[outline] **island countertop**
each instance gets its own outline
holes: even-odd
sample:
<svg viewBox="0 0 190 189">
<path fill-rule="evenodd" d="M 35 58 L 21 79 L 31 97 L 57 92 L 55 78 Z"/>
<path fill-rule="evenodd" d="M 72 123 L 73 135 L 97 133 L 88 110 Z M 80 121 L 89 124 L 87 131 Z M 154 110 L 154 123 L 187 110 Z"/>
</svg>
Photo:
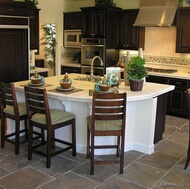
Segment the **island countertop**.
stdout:
<svg viewBox="0 0 190 189">
<path fill-rule="evenodd" d="M 53 97 L 55 94 L 57 99 L 57 97 L 59 97 L 64 99 L 68 99 L 72 101 L 91 102 L 92 98 L 93 97 L 89 95 L 89 90 L 93 90 L 94 88 L 94 82 L 86 81 L 82 80 L 78 80 L 78 77 L 83 78 L 87 77 L 85 76 L 87 75 L 79 74 L 68 74 L 69 78 L 72 79 L 72 85 L 73 87 L 78 89 L 82 89 L 82 91 L 77 92 L 69 94 L 59 93 L 52 92 L 52 90 L 57 88 L 59 86 L 59 82 L 62 78 L 63 80 L 64 75 L 54 76 L 45 78 L 45 82 L 47 85 L 46 89 L 47 89 L 49 95 Z M 143 85 L 143 90 L 138 92 L 130 91 L 130 87 L 124 85 L 124 81 L 123 83 L 122 81 L 118 88 L 113 87 L 115 88 L 114 89 L 118 90 L 119 93 L 126 92 L 127 94 L 127 101 L 136 101 L 143 100 L 155 97 L 168 92 L 174 90 L 175 86 L 171 85 L 159 84 L 146 82 L 144 87 Z M 29 80 L 27 81 L 23 81 L 17 82 L 16 81 L 15 86 L 17 90 L 23 90 L 23 86 L 28 84 Z M 48 84 L 50 85 L 52 86 L 48 86 Z"/>
<path fill-rule="evenodd" d="M 145 153 L 150 154 L 154 152 L 154 142 L 155 126 L 157 110 L 157 103 L 159 96 L 173 90 L 174 86 L 170 85 L 156 84 L 147 82 L 142 91 L 136 92 L 130 91 L 129 86 L 125 86 L 123 81 L 119 87 L 120 88 L 115 88 L 119 93 L 126 92 L 127 94 L 127 106 L 126 121 L 125 144 L 125 151 L 135 150 L 141 152 Z M 92 109 L 92 96 L 89 95 L 89 90 L 94 90 L 94 82 L 84 81 L 80 81 L 76 79 L 79 77 L 86 77 L 85 75 L 77 74 L 69 74 L 69 78 L 72 79 L 72 86 L 79 89 L 83 90 L 69 94 L 66 94 L 55 90 L 59 85 L 59 80 L 63 79 L 64 75 L 54 76 L 45 78 L 45 85 L 40 87 L 45 87 L 47 90 L 50 108 L 64 110 L 71 112 L 76 115 L 76 132 L 77 152 L 81 153 L 86 154 L 86 124 L 87 126 L 86 118 L 91 115 Z M 14 82 L 15 85 L 18 102 L 25 102 L 24 91 L 24 85 L 28 85 L 29 81 Z M 69 128 L 64 128 L 57 133 L 59 139 L 60 138 L 64 137 L 67 139 L 71 140 L 71 136 Z M 113 137 L 98 137 L 97 143 L 105 143 L 114 144 L 115 138 Z M 107 154 L 116 153 L 112 148 L 111 151 L 106 151 L 101 149 L 94 152 L 97 154 Z"/>
</svg>

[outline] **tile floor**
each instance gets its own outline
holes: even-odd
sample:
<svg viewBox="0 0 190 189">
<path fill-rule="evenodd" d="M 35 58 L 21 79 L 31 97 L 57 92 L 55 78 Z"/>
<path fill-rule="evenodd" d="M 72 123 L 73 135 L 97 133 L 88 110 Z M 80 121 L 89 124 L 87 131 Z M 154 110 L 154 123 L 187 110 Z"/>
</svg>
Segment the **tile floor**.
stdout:
<svg viewBox="0 0 190 189">
<path fill-rule="evenodd" d="M 92 177 L 89 173 L 89 169 L 90 165 L 88 160 L 85 155 L 79 154 L 75 157 L 72 157 L 70 152 L 67 152 L 52 158 L 52 165 L 50 169 L 45 168 L 45 160 L 40 156 L 34 154 L 32 161 L 27 161 L 27 145 L 22 145 L 19 156 L 14 154 L 13 145 L 6 143 L 6 149 L 0 149 L 0 189 L 96 189 L 174 189 L 190 189 L 190 164 L 188 169 L 184 170 L 188 140 L 188 120 L 171 116 L 167 116 L 165 134 L 164 132 L 163 140 L 158 143 L 155 148 L 155 152 L 151 155 L 147 155 L 136 151 L 130 151 L 125 153 L 125 165 L 124 174 L 118 174 L 119 169 L 118 165 L 95 165 L 95 173 Z M 96 158 L 104 158 L 102 155 Z"/>
</svg>

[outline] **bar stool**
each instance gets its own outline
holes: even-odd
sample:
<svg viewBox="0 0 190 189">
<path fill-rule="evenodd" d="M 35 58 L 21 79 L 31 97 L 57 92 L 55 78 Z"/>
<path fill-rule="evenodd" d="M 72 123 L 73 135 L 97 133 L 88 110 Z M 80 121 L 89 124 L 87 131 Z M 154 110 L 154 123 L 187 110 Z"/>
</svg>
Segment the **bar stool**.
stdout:
<svg viewBox="0 0 190 189">
<path fill-rule="evenodd" d="M 46 167 L 50 169 L 51 163 L 51 157 L 72 149 L 72 155 L 76 157 L 76 136 L 75 119 L 75 115 L 71 113 L 62 110 L 50 109 L 49 106 L 47 92 L 45 88 L 42 89 L 25 86 L 24 88 L 27 108 L 27 113 L 29 122 L 28 151 L 28 159 L 31 160 L 32 158 L 32 152 L 34 152 L 46 157 Z M 37 145 L 33 145 L 32 132 L 33 132 L 34 127 L 43 129 L 47 131 L 47 140 L 42 143 Z M 55 130 L 65 127 L 71 125 L 72 134 L 71 139 L 72 142 L 61 139 L 57 139 L 55 136 Z M 55 147 L 55 142 L 59 143 L 64 144 L 64 147 L 60 149 L 56 150 Z M 40 148 L 38 147 L 45 146 L 46 143 L 46 152 L 42 152 Z M 56 151 L 51 150 L 53 149 Z"/>
<path fill-rule="evenodd" d="M 92 110 L 92 115 L 88 117 L 87 118 L 87 157 L 90 157 L 91 166 L 90 170 L 90 174 L 93 175 L 94 173 L 94 164 L 120 164 L 120 174 L 124 173 L 123 172 L 124 162 L 124 152 L 125 134 L 126 112 L 126 98 L 127 94 L 125 93 L 116 94 L 112 93 L 93 93 Z M 115 148 L 116 150 L 116 156 L 120 158 L 119 159 L 113 160 L 103 160 L 105 161 L 99 160 L 95 160 L 94 157 L 94 153 L 95 149 L 102 149 L 106 148 Z M 95 142 L 95 138 L 99 136 L 105 137 L 112 136 L 116 136 L 117 138 L 117 144 L 113 145 L 107 144 L 105 143 L 101 145 L 96 145 Z"/>
<path fill-rule="evenodd" d="M 188 166 L 190 161 L 190 90 L 189 88 L 186 92 L 187 98 L 187 103 L 189 114 L 189 141 L 187 153 L 187 158 L 184 169 L 187 169 Z"/>
<path fill-rule="evenodd" d="M 15 145 L 15 154 L 18 155 L 19 153 L 19 148 L 20 144 L 22 144 L 28 142 L 28 137 L 27 116 L 26 106 L 25 102 L 23 103 L 18 103 L 17 100 L 14 84 L 12 83 L 6 83 L 0 82 L 0 93 L 1 119 L 1 148 L 5 148 L 5 141 L 6 141 Z M 7 134 L 6 133 L 6 118 L 8 118 L 15 121 L 15 131 L 11 133 Z M 42 138 L 43 141 L 44 139 L 44 134 L 42 130 L 41 133 L 35 132 L 32 133 L 34 134 L 33 138 L 36 139 Z M 20 129 L 20 122 L 24 120 L 24 129 Z"/>
</svg>

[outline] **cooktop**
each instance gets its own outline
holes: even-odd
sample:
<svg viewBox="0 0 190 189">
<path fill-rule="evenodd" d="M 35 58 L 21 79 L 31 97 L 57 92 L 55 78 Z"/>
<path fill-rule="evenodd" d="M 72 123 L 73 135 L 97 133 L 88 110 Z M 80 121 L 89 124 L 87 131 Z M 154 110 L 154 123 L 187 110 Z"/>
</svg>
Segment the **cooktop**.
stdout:
<svg viewBox="0 0 190 189">
<path fill-rule="evenodd" d="M 150 72 L 154 72 L 167 73 L 174 73 L 178 71 L 174 69 L 168 69 L 156 68 L 146 67 L 147 71 Z"/>
</svg>

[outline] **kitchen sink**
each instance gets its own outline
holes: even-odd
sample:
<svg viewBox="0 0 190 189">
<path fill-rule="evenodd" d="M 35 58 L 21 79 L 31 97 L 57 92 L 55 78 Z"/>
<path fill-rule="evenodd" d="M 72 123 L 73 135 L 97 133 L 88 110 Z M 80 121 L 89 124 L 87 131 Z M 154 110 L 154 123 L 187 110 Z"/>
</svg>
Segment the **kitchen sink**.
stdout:
<svg viewBox="0 0 190 189">
<path fill-rule="evenodd" d="M 100 81 L 102 81 L 103 77 L 99 76 L 95 76 L 91 79 L 93 80 L 90 80 L 90 76 L 88 75 L 84 77 L 79 76 L 73 80 L 84 81 L 95 82 L 96 83 Z"/>
</svg>

